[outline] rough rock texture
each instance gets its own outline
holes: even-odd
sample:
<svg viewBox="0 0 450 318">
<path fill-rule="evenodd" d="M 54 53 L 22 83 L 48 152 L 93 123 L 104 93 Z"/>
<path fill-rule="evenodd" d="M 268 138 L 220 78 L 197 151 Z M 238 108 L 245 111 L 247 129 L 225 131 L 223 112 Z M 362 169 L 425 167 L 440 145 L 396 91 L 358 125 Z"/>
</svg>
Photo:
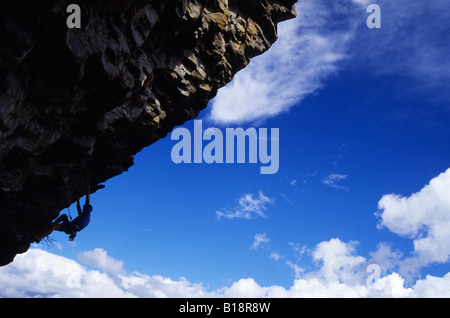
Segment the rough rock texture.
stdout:
<svg viewBox="0 0 450 318">
<path fill-rule="evenodd" d="M 46 230 L 61 211 L 86 193 L 88 183 L 94 192 L 100 183 L 127 170 L 133 163 L 133 156 L 144 147 L 164 137 L 176 126 L 196 117 L 220 88 L 228 83 L 237 72 L 248 64 L 250 58 L 267 50 L 277 37 L 277 23 L 295 16 L 294 0 L 96 0 L 73 1 L 51 0 L 15 0 L 7 9 L 3 3 L 0 14 L 0 266 L 11 262 L 16 254 L 25 252 L 33 241 Z M 81 29 L 69 29 L 65 23 L 69 14 L 65 10 L 71 2 L 81 6 Z"/>
</svg>

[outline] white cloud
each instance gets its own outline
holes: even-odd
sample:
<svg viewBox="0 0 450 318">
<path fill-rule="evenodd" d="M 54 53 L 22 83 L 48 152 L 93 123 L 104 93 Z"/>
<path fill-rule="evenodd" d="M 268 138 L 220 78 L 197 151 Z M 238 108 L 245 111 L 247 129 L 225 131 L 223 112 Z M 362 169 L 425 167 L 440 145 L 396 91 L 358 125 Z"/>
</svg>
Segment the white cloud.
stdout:
<svg viewBox="0 0 450 318">
<path fill-rule="evenodd" d="M 218 290 L 218 294 L 224 297 L 231 298 L 237 297 L 238 298 L 258 298 L 267 297 L 271 290 L 271 287 L 262 287 L 258 284 L 256 282 L 253 278 L 245 278 L 233 283 L 230 287 L 226 287 Z"/>
<path fill-rule="evenodd" d="M 89 269 L 72 260 L 38 249 L 32 248 L 26 253 L 17 256 L 13 263 L 0 268 L 0 297 L 139 297 L 204 297 L 208 295 L 204 287 L 198 284 L 192 284 L 184 279 L 174 280 L 157 275 L 151 276 L 135 272 L 128 274 L 118 268 L 122 262 L 108 256 L 104 250 L 98 249 L 82 253 L 82 259 L 92 261 L 91 266 L 99 265 L 103 271 L 108 269 L 109 273 Z"/>
<path fill-rule="evenodd" d="M 134 296 L 123 290 L 109 275 L 96 270 L 88 270 L 77 262 L 60 256 L 55 255 L 39 249 L 32 248 L 25 254 L 17 255 L 13 263 L 0 268 L 0 284 L 2 287 L 0 293 L 0 297 L 127 297 Z"/>
<path fill-rule="evenodd" d="M 282 255 L 278 253 L 274 252 L 273 251 L 270 255 L 270 258 L 274 260 L 275 261 L 277 261 L 281 259 L 282 257 Z"/>
<path fill-rule="evenodd" d="M 411 238 L 414 242 L 414 255 L 406 258 L 387 243 L 380 243 L 375 252 L 369 253 L 369 259 L 357 254 L 356 250 L 357 242 L 345 242 L 336 237 L 322 242 L 310 249 L 297 243 L 289 243 L 297 258 L 309 255 L 316 264 L 316 268 L 308 271 L 283 255 L 272 251 L 267 245 L 269 239 L 265 233 L 255 235 L 252 247 L 257 248 L 265 244 L 271 259 L 278 261 L 283 260 L 284 264 L 293 270 L 295 276 L 291 286 L 287 288 L 278 285 L 262 286 L 250 277 L 242 278 L 225 287 L 209 290 L 201 283 L 192 283 L 183 278 L 176 280 L 158 275 L 149 275 L 137 272 L 127 273 L 123 268 L 123 262 L 108 255 L 107 251 L 99 248 L 78 254 L 79 260 L 95 268 L 90 269 L 73 260 L 34 248 L 23 254 L 17 255 L 13 263 L 0 268 L 0 297 L 446 297 L 450 297 L 450 272 L 442 277 L 429 275 L 406 286 L 405 277 L 401 272 L 402 267 L 424 266 L 433 262 L 449 262 L 448 233 L 450 229 L 450 169 L 433 179 L 424 188 L 408 197 L 390 194 L 383 196 L 379 202 L 380 211 L 376 214 L 380 219 L 380 224 L 395 233 Z M 375 265 L 380 271 L 368 271 L 368 265 Z M 242 201 L 249 202 L 257 201 L 247 199 Z"/>
<path fill-rule="evenodd" d="M 289 242 L 288 244 L 293 250 L 296 256 L 296 257 L 300 257 L 308 251 L 307 247 L 308 246 L 304 245 L 303 246 L 298 243 Z"/>
<path fill-rule="evenodd" d="M 355 250 L 354 246 L 356 242 L 344 243 L 339 238 L 335 238 L 328 241 L 319 243 L 312 254 L 314 260 L 323 262 L 322 266 L 318 273 L 320 277 L 323 277 L 326 281 L 333 282 L 337 281 L 341 282 L 348 283 L 357 277 L 356 273 L 359 271 L 361 266 L 365 261 L 364 257 L 354 255 Z"/>
<path fill-rule="evenodd" d="M 392 297 L 414 297 L 413 288 L 405 288 L 404 286 L 405 280 L 397 273 L 393 273 L 387 276 L 382 277 L 374 282 L 371 292 L 374 297 L 385 295 L 389 295 Z"/>
<path fill-rule="evenodd" d="M 356 5 L 351 1 L 345 1 L 340 4 L 331 4 L 327 1 L 321 0 L 303 0 L 297 4 L 298 17 L 280 24 L 278 33 L 279 38 L 268 52 L 254 58 L 246 68 L 238 73 L 230 84 L 220 89 L 216 97 L 212 102 L 209 118 L 216 123 L 238 123 L 262 120 L 287 111 L 305 97 L 321 88 L 325 79 L 337 71 L 339 62 L 346 58 L 347 46 L 352 37 L 355 28 L 354 21 L 350 19 L 337 23 L 336 15 L 352 15 Z"/>
<path fill-rule="evenodd" d="M 404 288 L 404 280 L 399 274 L 394 273 L 381 277 L 370 287 L 366 284 L 362 275 L 353 271 L 358 266 L 364 269 L 363 262 L 364 258 L 355 254 L 354 242 L 344 243 L 337 238 L 317 244 L 314 257 L 323 262 L 319 270 L 306 273 L 301 267 L 290 261 L 286 262 L 296 273 L 291 287 L 287 288 L 277 285 L 261 286 L 252 278 L 243 278 L 225 287 L 209 290 L 199 283 L 192 283 L 183 278 L 175 280 L 157 275 L 152 276 L 137 272 L 127 273 L 123 272 L 107 273 L 97 270 L 89 269 L 72 260 L 35 248 L 30 249 L 27 253 L 18 255 L 13 263 L 0 268 L 0 297 L 166 297 L 187 298 L 210 297 L 370 297 L 450 297 L 450 273 L 442 277 L 427 276 L 408 288 Z M 105 260 L 114 264 L 121 262 L 108 256 Z M 105 268 L 112 268 L 108 265 L 100 264 Z M 93 254 L 97 255 L 99 251 L 93 250 Z"/>
<path fill-rule="evenodd" d="M 344 180 L 347 178 L 347 175 L 344 175 L 333 173 L 324 178 L 322 181 L 323 184 L 328 185 L 336 189 L 347 191 L 349 190 L 347 187 L 337 184 L 337 182 Z"/>
<path fill-rule="evenodd" d="M 449 261 L 450 255 L 450 217 L 450 169 L 433 179 L 418 192 L 412 194 L 408 197 L 395 194 L 384 195 L 380 200 L 378 204 L 379 211 L 375 215 L 380 218 L 379 227 L 386 227 L 392 232 L 402 236 L 410 238 L 414 240 L 414 256 L 405 260 L 403 265 L 407 265 L 411 268 L 425 266 L 433 262 L 441 263 Z"/>
<path fill-rule="evenodd" d="M 448 273 L 443 277 L 438 277 L 427 275 L 425 279 L 416 282 L 414 288 L 414 296 L 419 297 L 426 298 L 424 297 L 434 298 L 438 297 L 449 298 L 450 296 L 450 273 Z"/>
<path fill-rule="evenodd" d="M 279 38 L 267 52 L 253 59 L 247 67 L 238 73 L 230 84 L 220 89 L 210 108 L 209 119 L 219 124 L 255 122 L 286 112 L 305 98 L 321 89 L 329 78 L 348 65 L 359 66 L 359 71 L 373 75 L 406 75 L 418 82 L 414 87 L 414 92 L 430 88 L 435 90 L 448 88 L 450 78 L 449 41 L 446 41 L 448 32 L 448 18 L 446 14 L 450 8 L 450 2 L 441 0 L 419 1 L 414 2 L 407 0 L 390 1 L 386 0 L 344 0 L 331 2 L 323 0 L 304 0 L 297 3 L 298 18 L 279 24 Z M 382 28 L 375 30 L 366 27 L 367 5 L 375 2 L 380 5 L 382 14 Z M 438 96 L 443 97 L 447 95 L 438 92 Z"/>
<path fill-rule="evenodd" d="M 99 248 L 90 251 L 86 251 L 78 254 L 78 259 L 82 262 L 86 264 L 100 269 L 109 274 L 116 275 L 120 273 L 124 272 L 123 267 L 123 262 L 114 259 L 108 256 L 106 250 Z"/>
<path fill-rule="evenodd" d="M 258 197 L 254 198 L 252 193 L 243 195 L 239 200 L 239 204 L 234 208 L 232 210 L 216 211 L 216 216 L 219 220 L 223 217 L 230 219 L 240 218 L 243 219 L 250 219 L 256 216 L 267 218 L 265 214 L 266 206 L 268 204 L 273 203 L 273 199 L 270 198 L 264 195 L 262 191 L 259 191 Z"/>
<path fill-rule="evenodd" d="M 201 284 L 190 283 L 190 282 L 183 278 L 175 280 L 158 275 L 152 275 L 154 276 L 146 275 L 138 272 L 134 272 L 127 275 L 119 275 L 120 283 L 120 287 L 138 297 L 165 298 L 200 297 L 211 297 L 214 295 L 207 291 L 205 287 Z"/>
<path fill-rule="evenodd" d="M 385 242 L 383 242 L 378 244 L 376 252 L 371 252 L 368 254 L 372 257 L 368 262 L 373 264 L 377 264 L 382 272 L 382 273 L 386 273 L 387 271 L 392 269 L 399 265 L 404 254 L 397 250 L 393 252 L 391 245 Z"/>
<path fill-rule="evenodd" d="M 450 273 L 441 278 L 428 276 L 423 280 L 418 281 L 413 287 L 407 288 L 404 287 L 404 280 L 396 273 L 378 279 L 372 288 L 362 284 L 351 285 L 342 283 L 336 281 L 330 282 L 314 277 L 306 279 L 299 278 L 294 280 L 293 285 L 287 289 L 283 287 L 275 285 L 265 287 L 259 285 L 253 278 L 241 279 L 230 286 L 216 291 L 216 295 L 227 297 L 266 297 L 277 298 L 324 297 L 349 298 L 364 297 L 441 297 L 446 298 L 450 296 Z"/>
<path fill-rule="evenodd" d="M 287 261 L 284 263 L 294 271 L 294 275 L 296 279 L 299 279 L 304 271 L 304 269 L 298 265 L 294 263 L 291 261 Z"/>
<path fill-rule="evenodd" d="M 256 249 L 261 246 L 267 244 L 270 240 L 267 236 L 267 234 L 265 233 L 259 233 L 261 234 L 256 234 L 254 238 L 253 245 L 252 243 L 251 249 Z"/>
</svg>

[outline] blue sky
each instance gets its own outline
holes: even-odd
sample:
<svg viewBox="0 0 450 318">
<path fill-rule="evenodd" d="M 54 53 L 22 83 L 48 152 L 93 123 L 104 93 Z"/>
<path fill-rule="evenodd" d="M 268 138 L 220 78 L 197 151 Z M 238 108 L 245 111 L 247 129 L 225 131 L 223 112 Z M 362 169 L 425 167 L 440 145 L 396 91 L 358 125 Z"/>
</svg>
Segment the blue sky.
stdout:
<svg viewBox="0 0 450 318">
<path fill-rule="evenodd" d="M 447 243 L 450 238 L 450 149 L 450 92 L 450 50 L 448 14 L 450 3 L 441 0 L 421 1 L 384 1 L 342 0 L 333 2 L 305 0 L 297 4 L 298 18 L 280 25 L 278 42 L 266 53 L 254 59 L 210 104 L 200 115 L 204 128 L 250 127 L 279 128 L 280 167 L 276 175 L 259 174 L 260 164 L 174 164 L 171 159 L 171 149 L 177 142 L 166 137 L 136 155 L 135 164 L 129 171 L 106 182 L 106 188 L 91 196 L 94 209 L 90 224 L 71 244 L 63 233 L 52 233 L 53 246 L 41 242 L 9 265 L 0 269 L 1 296 L 154 296 L 158 297 L 239 296 L 255 297 L 338 296 L 360 297 L 383 296 L 450 296 L 450 250 Z M 367 29 L 368 3 L 378 3 L 382 10 L 382 29 Z M 377 265 L 379 272 L 366 271 L 370 264 Z M 190 121 L 183 126 L 193 132 L 194 123 Z M 227 218 L 228 214 L 242 217 Z"/>
</svg>

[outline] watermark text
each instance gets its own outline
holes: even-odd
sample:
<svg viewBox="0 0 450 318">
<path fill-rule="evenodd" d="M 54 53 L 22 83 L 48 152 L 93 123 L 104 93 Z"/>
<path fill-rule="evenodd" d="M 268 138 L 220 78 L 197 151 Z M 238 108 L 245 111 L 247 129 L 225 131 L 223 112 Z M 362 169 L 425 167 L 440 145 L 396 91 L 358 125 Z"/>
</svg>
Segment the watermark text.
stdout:
<svg viewBox="0 0 450 318">
<path fill-rule="evenodd" d="M 279 128 L 270 128 L 270 137 L 268 134 L 268 128 L 261 128 L 257 129 L 252 127 L 246 129 L 240 128 L 225 128 L 225 136 L 220 128 L 208 128 L 203 131 L 202 120 L 194 120 L 194 134 L 193 139 L 190 131 L 186 128 L 181 127 L 174 129 L 171 135 L 171 139 L 180 141 L 174 145 L 171 152 L 171 158 L 173 162 L 177 164 L 184 163 L 188 164 L 193 163 L 205 163 L 209 164 L 216 163 L 248 163 L 258 163 L 258 161 L 264 165 L 260 167 L 260 174 L 276 174 L 279 168 Z M 270 140 L 270 154 L 268 147 Z M 209 141 L 204 145 L 202 142 Z"/>
</svg>

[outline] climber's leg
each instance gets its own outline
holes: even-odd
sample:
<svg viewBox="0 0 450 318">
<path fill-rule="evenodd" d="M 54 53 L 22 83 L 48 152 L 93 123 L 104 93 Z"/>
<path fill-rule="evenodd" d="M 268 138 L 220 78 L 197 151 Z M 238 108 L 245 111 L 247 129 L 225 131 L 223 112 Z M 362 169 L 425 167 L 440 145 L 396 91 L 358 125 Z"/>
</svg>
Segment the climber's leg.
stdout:
<svg viewBox="0 0 450 318">
<path fill-rule="evenodd" d="M 71 223 L 69 220 L 67 215 L 65 214 L 63 214 L 54 221 L 52 226 L 53 230 L 61 231 L 65 232 L 66 231 L 69 226 L 70 228 Z"/>
<path fill-rule="evenodd" d="M 62 214 L 64 215 L 59 216 L 52 224 L 50 228 L 36 240 L 36 243 L 38 243 L 45 237 L 51 234 L 54 230 L 61 231 L 62 231 L 63 225 L 70 223 L 66 214 Z"/>
</svg>

